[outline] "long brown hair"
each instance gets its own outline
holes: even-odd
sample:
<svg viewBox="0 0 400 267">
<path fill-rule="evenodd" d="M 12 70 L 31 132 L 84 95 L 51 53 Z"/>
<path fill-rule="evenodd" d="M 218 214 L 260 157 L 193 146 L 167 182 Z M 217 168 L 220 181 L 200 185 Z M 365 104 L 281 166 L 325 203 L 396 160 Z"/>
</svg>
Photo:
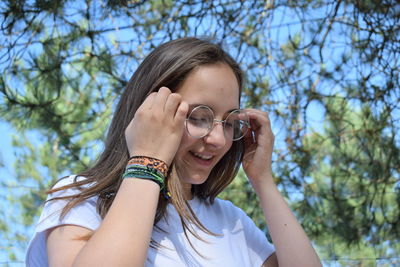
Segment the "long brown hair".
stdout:
<svg viewBox="0 0 400 267">
<path fill-rule="evenodd" d="M 70 209 L 89 198 L 95 196 L 99 196 L 97 203 L 97 210 L 101 217 L 104 218 L 112 203 L 116 193 L 120 186 L 129 155 L 124 133 L 128 125 L 133 118 L 136 111 L 150 93 L 156 91 L 163 86 L 168 87 L 174 93 L 191 71 L 202 65 L 222 63 L 228 65 L 233 71 L 238 81 L 240 93 L 243 86 L 243 74 L 237 62 L 223 50 L 221 46 L 210 41 L 187 37 L 164 43 L 151 52 L 140 65 L 129 81 L 125 90 L 121 96 L 108 131 L 104 150 L 95 164 L 90 168 L 80 173 L 77 177 L 82 176 L 86 178 L 78 181 L 75 177 L 74 183 L 48 191 L 50 193 L 75 187 L 79 189 L 80 193 L 75 195 L 52 199 L 69 199 L 68 203 L 63 209 L 61 217 L 66 215 Z M 235 141 L 229 150 L 212 170 L 205 183 L 192 186 L 192 195 L 212 204 L 217 195 L 230 184 L 237 173 L 243 156 L 243 142 Z M 166 214 L 166 207 L 169 201 L 174 205 L 181 219 L 186 235 L 186 229 L 196 236 L 187 226 L 185 222 L 192 222 L 205 232 L 212 234 L 199 221 L 185 199 L 178 176 L 173 170 L 167 179 L 167 187 L 171 194 L 171 198 L 167 200 L 160 194 L 154 225 Z"/>
</svg>

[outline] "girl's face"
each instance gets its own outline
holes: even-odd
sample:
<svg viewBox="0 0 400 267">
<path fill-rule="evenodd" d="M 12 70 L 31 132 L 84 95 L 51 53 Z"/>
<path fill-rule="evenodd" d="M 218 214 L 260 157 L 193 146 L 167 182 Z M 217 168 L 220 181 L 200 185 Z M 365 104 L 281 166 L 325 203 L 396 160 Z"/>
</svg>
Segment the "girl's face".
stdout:
<svg viewBox="0 0 400 267">
<path fill-rule="evenodd" d="M 230 111 L 239 108 L 239 85 L 236 76 L 230 67 L 223 63 L 204 65 L 192 71 L 184 81 L 177 91 L 189 105 L 189 113 L 195 106 L 204 105 L 212 109 L 216 120 L 223 120 Z M 215 123 L 213 128 L 209 134 L 201 138 L 195 138 L 191 136 L 185 131 L 181 142 L 175 157 L 175 164 L 186 194 L 190 198 L 190 189 L 192 184 L 201 184 L 205 182 L 213 168 L 231 147 L 232 141 L 226 138 L 224 132 L 222 123 Z"/>
</svg>

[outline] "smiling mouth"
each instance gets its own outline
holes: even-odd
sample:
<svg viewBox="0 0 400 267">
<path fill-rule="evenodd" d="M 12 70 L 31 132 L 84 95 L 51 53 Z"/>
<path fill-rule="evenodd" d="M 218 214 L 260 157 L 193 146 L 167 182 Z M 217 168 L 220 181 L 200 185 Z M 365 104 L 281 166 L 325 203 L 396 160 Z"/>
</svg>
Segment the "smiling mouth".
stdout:
<svg viewBox="0 0 400 267">
<path fill-rule="evenodd" d="M 208 161 L 212 159 L 214 157 L 210 155 L 204 155 L 199 153 L 193 152 L 190 153 L 197 158 L 201 159 L 202 160 Z"/>
</svg>

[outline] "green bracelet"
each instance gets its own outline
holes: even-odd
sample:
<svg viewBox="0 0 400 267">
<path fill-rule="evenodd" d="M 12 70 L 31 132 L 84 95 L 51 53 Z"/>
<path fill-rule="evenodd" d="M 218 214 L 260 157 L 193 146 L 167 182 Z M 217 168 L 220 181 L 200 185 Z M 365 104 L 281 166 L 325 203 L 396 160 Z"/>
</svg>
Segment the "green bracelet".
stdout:
<svg viewBox="0 0 400 267">
<path fill-rule="evenodd" d="M 156 183 L 160 186 L 160 190 L 164 197 L 164 198 L 168 200 L 171 196 L 170 192 L 166 189 L 165 182 L 165 177 L 158 169 L 148 166 L 135 163 L 136 164 L 128 164 L 123 175 L 122 174 L 122 179 L 129 178 L 148 179 Z"/>
</svg>

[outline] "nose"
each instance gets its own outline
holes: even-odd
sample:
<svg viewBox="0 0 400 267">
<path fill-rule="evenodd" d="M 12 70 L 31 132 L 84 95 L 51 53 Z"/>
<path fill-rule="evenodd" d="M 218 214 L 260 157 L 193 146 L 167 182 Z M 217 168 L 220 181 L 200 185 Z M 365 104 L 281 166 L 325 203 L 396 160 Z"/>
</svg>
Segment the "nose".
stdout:
<svg viewBox="0 0 400 267">
<path fill-rule="evenodd" d="M 204 137 L 205 142 L 217 148 L 221 148 L 226 145 L 227 139 L 226 141 L 226 137 L 224 133 L 223 123 L 220 121 L 215 120 L 213 127 L 209 133 Z"/>
</svg>

